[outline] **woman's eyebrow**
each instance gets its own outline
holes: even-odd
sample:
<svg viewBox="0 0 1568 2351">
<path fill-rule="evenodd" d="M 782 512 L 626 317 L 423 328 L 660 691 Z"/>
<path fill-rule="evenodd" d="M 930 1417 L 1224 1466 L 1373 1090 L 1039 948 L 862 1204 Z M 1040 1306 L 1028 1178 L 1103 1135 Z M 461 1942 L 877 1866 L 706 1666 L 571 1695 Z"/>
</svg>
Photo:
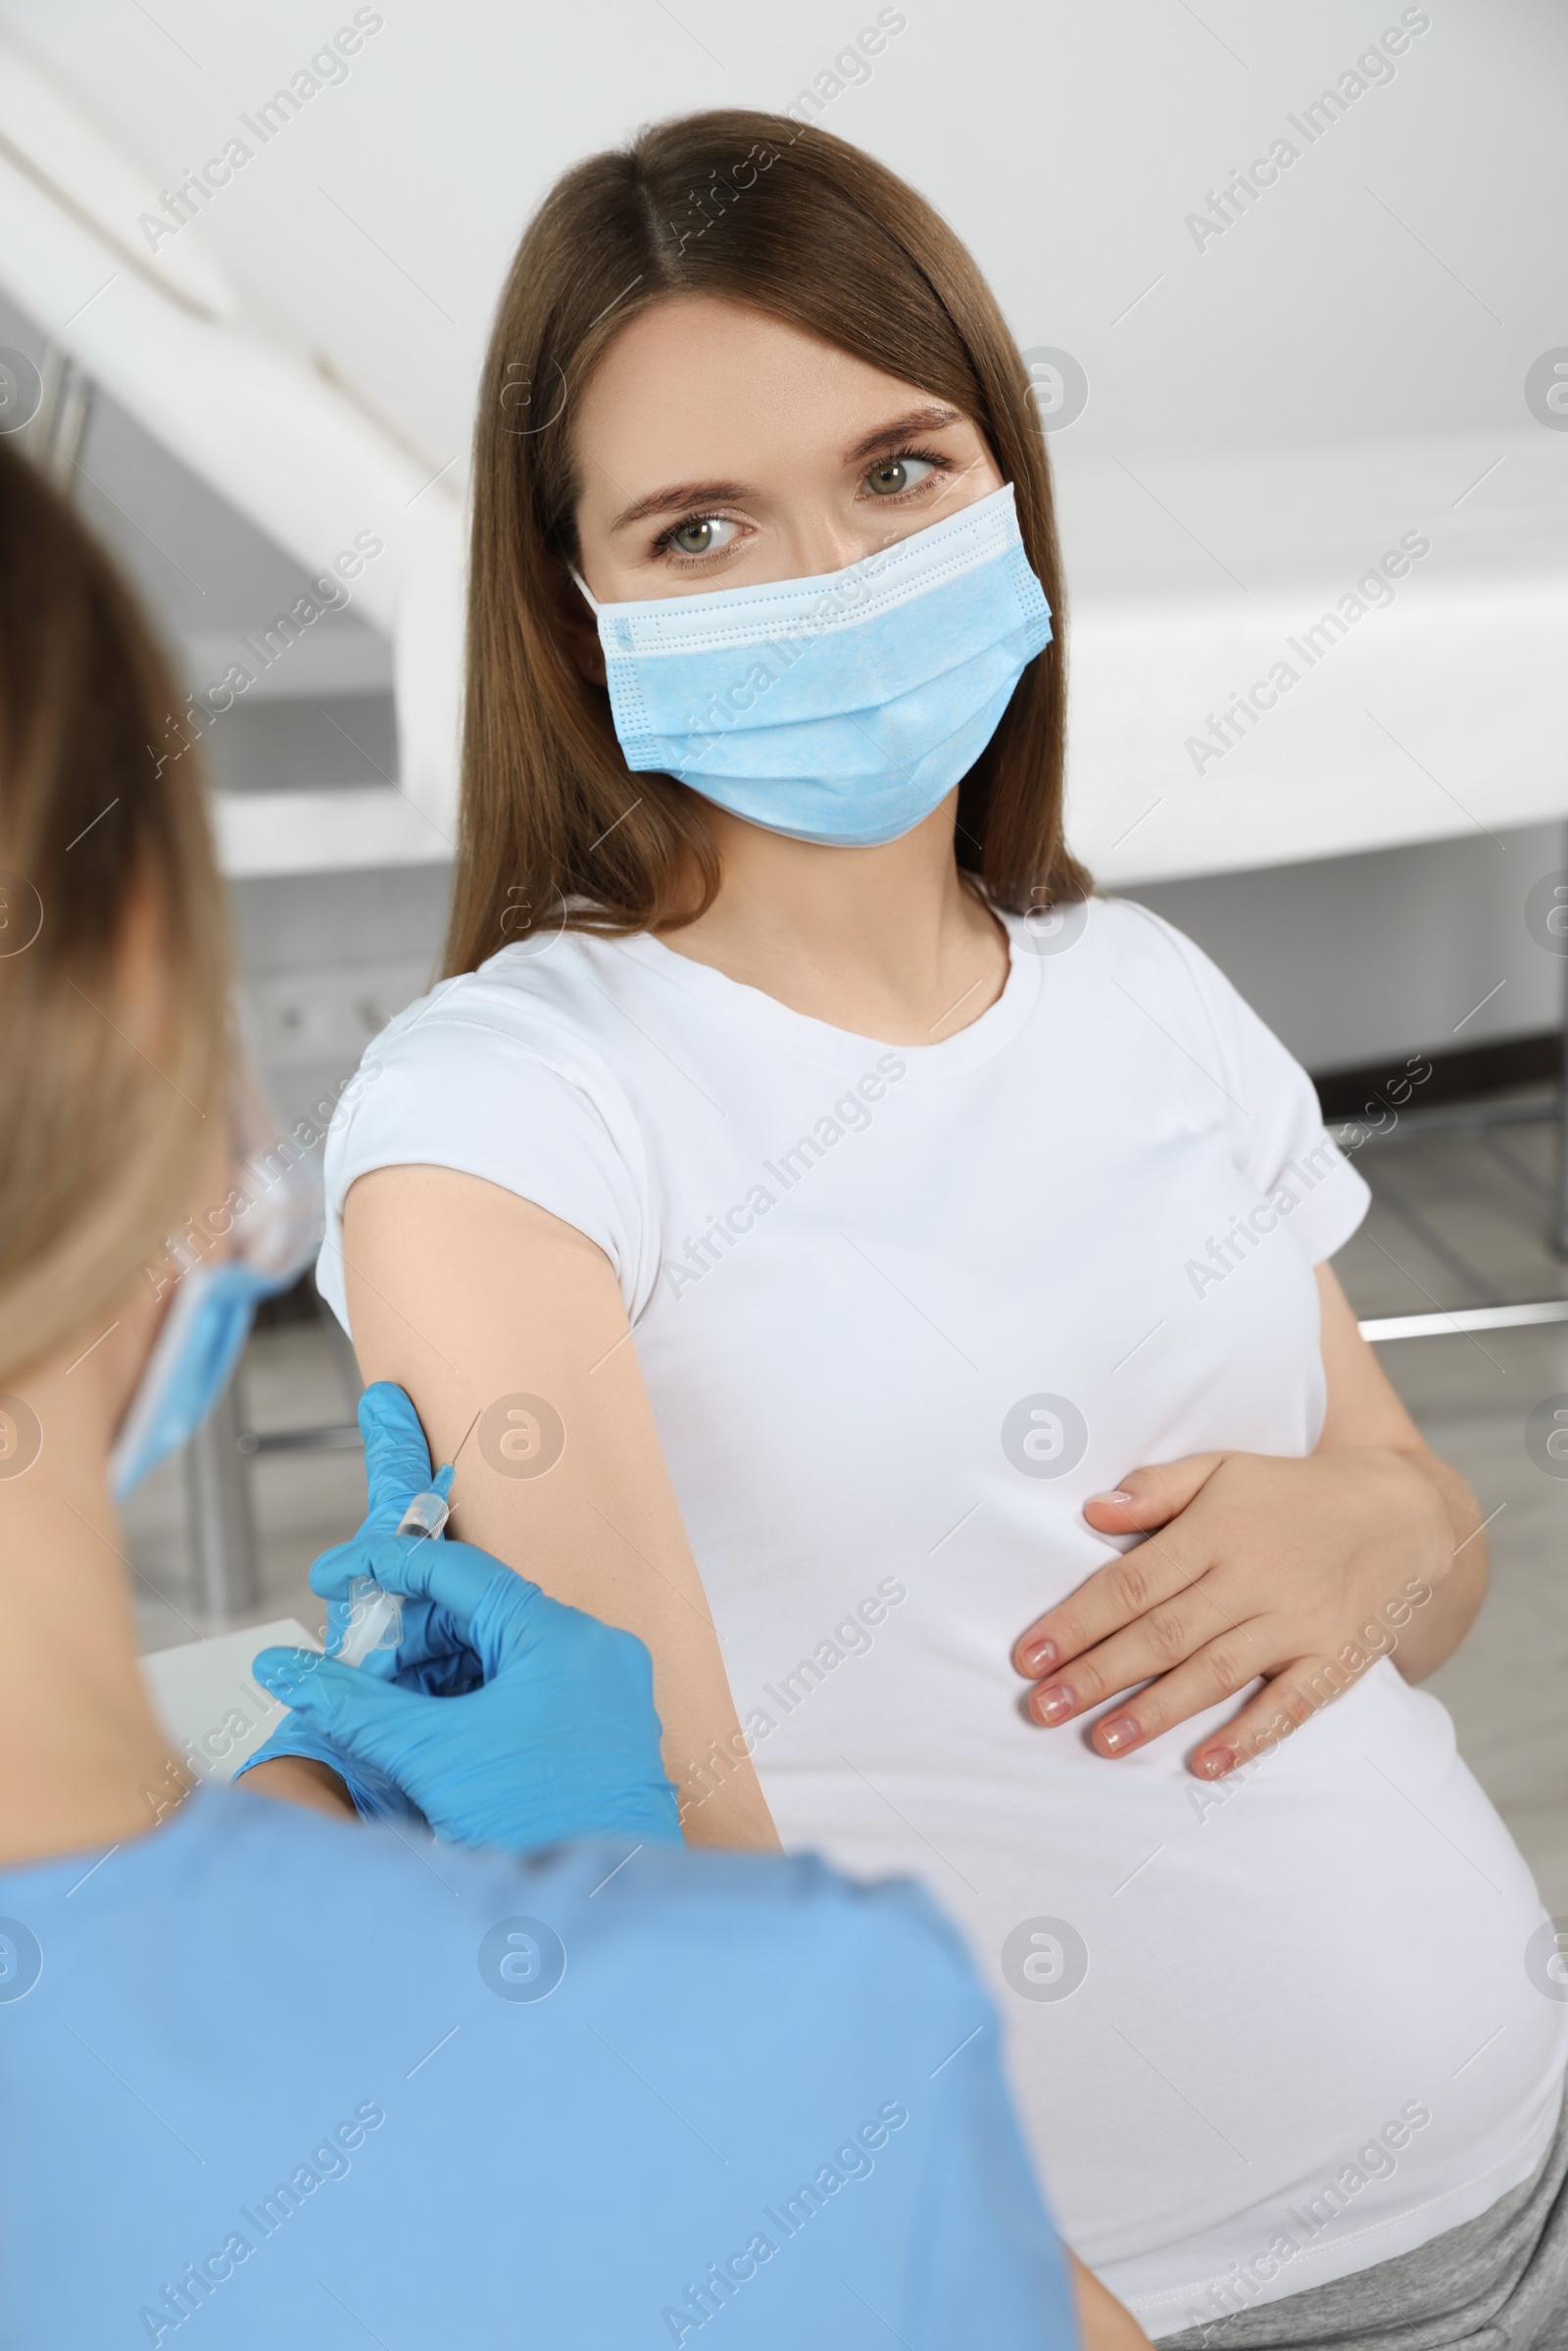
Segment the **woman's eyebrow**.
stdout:
<svg viewBox="0 0 1568 2351">
<path fill-rule="evenodd" d="M 719 481 L 698 481 L 665 486 L 639 498 L 615 516 L 610 527 L 613 532 L 655 514 L 680 508 L 736 503 L 746 495 L 744 485 Z"/>
<path fill-rule="evenodd" d="M 749 495 L 743 483 L 708 480 L 665 485 L 636 500 L 615 516 L 610 526 L 613 532 L 660 514 L 679 509 L 740 502 Z M 852 465 L 893 442 L 916 433 L 941 430 L 965 421 L 961 412 L 944 403 L 928 403 L 881 425 L 845 451 L 844 462 Z"/>
<path fill-rule="evenodd" d="M 865 436 L 845 452 L 845 463 L 852 463 L 866 458 L 889 443 L 917 433 L 938 431 L 965 421 L 961 412 L 944 403 L 928 403 L 894 419 Z"/>
</svg>

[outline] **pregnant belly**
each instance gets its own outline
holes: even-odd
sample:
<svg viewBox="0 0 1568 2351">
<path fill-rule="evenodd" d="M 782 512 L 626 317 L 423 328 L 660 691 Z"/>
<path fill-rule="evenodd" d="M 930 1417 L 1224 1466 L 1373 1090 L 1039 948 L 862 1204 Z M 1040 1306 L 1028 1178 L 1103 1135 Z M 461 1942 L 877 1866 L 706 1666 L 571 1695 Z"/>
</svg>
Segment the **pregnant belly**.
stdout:
<svg viewBox="0 0 1568 2351">
<path fill-rule="evenodd" d="M 855 1874 L 918 1876 L 963 1929 L 1001 2010 L 1015 2090 L 1064 2235 L 1135 2300 L 1267 2248 L 1301 2196 L 1356 2172 L 1338 2234 L 1363 2246 L 1278 2290 L 1355 2269 L 1437 2233 L 1473 2188 L 1467 2219 L 1527 2173 L 1550 2125 L 1568 2012 L 1527 1974 L 1527 1948 L 1544 1916 L 1525 1862 L 1456 1752 L 1447 1713 L 1384 1664 L 1272 1755 L 1217 1788 L 1198 1784 L 1183 1764 L 1209 1717 L 1120 1762 L 1096 1757 L 1077 1735 L 1039 1734 L 992 1696 L 981 1718 L 949 1692 L 907 1690 L 906 1732 L 888 1716 L 844 1729 L 839 1757 L 781 1745 L 757 1757 L 786 1844 L 816 1846 Z M 1488 2166 L 1514 2174 L 1487 2192 Z M 1376 2139 L 1376 2169 L 1353 2156 Z"/>
</svg>

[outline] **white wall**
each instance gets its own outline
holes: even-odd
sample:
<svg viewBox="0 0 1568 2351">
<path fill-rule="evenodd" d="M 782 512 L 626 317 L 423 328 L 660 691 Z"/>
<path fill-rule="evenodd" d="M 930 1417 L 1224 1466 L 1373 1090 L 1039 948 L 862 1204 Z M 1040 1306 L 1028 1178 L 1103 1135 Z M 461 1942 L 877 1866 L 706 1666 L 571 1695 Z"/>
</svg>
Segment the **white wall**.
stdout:
<svg viewBox="0 0 1568 2351">
<path fill-rule="evenodd" d="M 1302 1062 L 1317 1073 L 1423 1053 L 1452 1052 L 1556 1027 L 1563 1020 L 1565 964 L 1527 933 L 1523 902 L 1541 875 L 1568 867 L 1568 840 L 1561 825 L 1546 826 L 1244 873 L 1129 887 L 1127 893 L 1195 937 Z"/>
</svg>

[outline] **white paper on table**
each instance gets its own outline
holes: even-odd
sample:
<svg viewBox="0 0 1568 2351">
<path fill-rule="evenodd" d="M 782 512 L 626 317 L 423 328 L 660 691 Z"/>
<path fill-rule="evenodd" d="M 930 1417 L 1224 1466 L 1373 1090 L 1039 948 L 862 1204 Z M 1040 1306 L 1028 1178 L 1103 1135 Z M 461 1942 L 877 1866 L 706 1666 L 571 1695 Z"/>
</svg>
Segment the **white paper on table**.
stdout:
<svg viewBox="0 0 1568 2351">
<path fill-rule="evenodd" d="M 272 1733 L 288 1709 L 261 1688 L 250 1673 L 251 1661 L 264 1647 L 282 1645 L 322 1650 L 322 1641 L 292 1617 L 202 1640 L 140 1658 L 141 1671 L 154 1708 L 182 1757 L 203 1782 L 225 1786 Z"/>
</svg>

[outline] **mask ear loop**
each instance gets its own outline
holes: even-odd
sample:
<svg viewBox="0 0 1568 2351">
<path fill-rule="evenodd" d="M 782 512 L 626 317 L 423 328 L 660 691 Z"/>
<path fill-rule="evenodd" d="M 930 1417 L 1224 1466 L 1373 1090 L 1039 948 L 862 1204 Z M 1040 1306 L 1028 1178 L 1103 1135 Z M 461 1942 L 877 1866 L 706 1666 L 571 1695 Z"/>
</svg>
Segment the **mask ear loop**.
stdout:
<svg viewBox="0 0 1568 2351">
<path fill-rule="evenodd" d="M 602 608 L 589 589 L 586 582 L 574 565 L 567 564 L 567 568 L 572 579 L 580 591 L 597 619 Z"/>
</svg>

